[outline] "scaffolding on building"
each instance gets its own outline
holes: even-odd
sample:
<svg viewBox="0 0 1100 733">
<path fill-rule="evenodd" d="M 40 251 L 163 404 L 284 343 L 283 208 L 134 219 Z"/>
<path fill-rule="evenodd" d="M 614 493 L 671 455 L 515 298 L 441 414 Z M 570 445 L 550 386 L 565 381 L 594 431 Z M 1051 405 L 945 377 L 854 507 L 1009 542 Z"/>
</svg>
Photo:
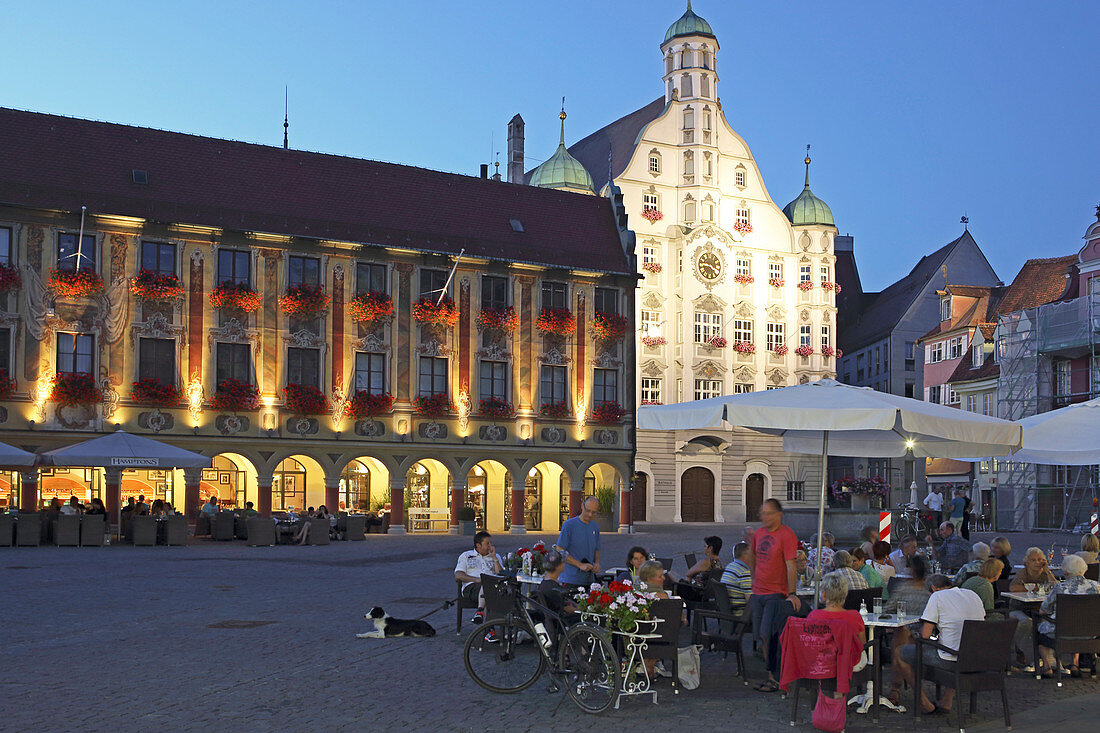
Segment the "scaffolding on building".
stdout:
<svg viewBox="0 0 1100 733">
<path fill-rule="evenodd" d="M 1096 352 L 1100 342 L 1100 291 L 1065 302 L 1048 304 L 999 316 L 995 346 L 1000 366 L 998 381 L 998 417 L 1014 421 L 1070 404 L 1100 396 L 1100 358 Z M 1002 530 L 1052 529 L 1071 530 L 1087 519 L 1097 490 L 1097 471 L 1086 467 L 1074 470 L 1019 462 L 1003 459 L 997 463 L 997 527 Z M 1081 358 L 1086 357 L 1088 375 L 1083 381 L 1085 391 L 1069 389 L 1074 380 L 1068 378 L 1056 388 L 1053 361 Z"/>
</svg>

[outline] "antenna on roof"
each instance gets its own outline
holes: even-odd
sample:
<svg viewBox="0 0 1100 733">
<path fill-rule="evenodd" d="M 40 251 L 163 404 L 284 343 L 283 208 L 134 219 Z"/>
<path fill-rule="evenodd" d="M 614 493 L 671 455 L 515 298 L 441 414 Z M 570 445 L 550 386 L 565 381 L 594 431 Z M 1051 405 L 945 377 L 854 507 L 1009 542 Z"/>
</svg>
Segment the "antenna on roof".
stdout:
<svg viewBox="0 0 1100 733">
<path fill-rule="evenodd" d="M 964 223 L 964 231 L 968 231 L 968 227 L 969 217 L 964 214 L 960 219 L 960 223 Z"/>
<path fill-rule="evenodd" d="M 283 148 L 288 150 L 288 126 L 289 128 L 288 119 L 288 86 L 284 86 L 284 92 L 285 96 L 284 103 L 284 135 Z"/>
</svg>

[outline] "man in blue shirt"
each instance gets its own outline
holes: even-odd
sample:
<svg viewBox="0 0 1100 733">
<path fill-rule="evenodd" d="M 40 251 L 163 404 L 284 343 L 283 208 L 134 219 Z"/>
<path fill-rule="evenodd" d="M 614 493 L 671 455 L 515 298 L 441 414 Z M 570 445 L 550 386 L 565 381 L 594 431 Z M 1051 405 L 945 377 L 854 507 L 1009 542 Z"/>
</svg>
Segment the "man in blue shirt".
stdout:
<svg viewBox="0 0 1100 733">
<path fill-rule="evenodd" d="M 560 577 L 560 583 L 586 587 L 593 582 L 593 573 L 600 572 L 600 530 L 594 520 L 599 504 L 595 497 L 589 496 L 583 502 L 580 514 L 563 523 L 556 548 L 565 552 L 565 567 Z"/>
<path fill-rule="evenodd" d="M 721 582 L 726 586 L 733 611 L 738 614 L 743 611 L 748 602 L 748 598 L 751 594 L 752 580 L 752 570 L 745 561 L 749 553 L 749 544 L 740 541 L 734 548 L 734 560 L 725 569 L 721 577 Z"/>
</svg>

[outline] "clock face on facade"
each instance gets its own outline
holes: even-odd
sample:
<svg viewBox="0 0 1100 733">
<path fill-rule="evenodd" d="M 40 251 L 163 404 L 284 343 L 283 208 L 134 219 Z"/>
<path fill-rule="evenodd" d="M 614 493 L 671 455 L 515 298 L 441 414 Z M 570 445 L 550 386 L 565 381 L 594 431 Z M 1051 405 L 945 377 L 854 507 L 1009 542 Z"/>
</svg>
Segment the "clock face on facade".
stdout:
<svg viewBox="0 0 1100 733">
<path fill-rule="evenodd" d="M 713 252 L 704 252 L 698 257 L 697 264 L 697 272 L 702 279 L 714 281 L 718 279 L 722 273 L 722 263 L 718 255 Z"/>
</svg>

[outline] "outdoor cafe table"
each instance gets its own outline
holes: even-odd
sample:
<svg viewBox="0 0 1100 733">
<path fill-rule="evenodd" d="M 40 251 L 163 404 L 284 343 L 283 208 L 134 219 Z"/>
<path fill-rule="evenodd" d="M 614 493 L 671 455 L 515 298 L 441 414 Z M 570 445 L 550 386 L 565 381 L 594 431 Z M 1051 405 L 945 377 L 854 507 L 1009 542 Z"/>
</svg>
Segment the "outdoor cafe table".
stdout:
<svg viewBox="0 0 1100 733">
<path fill-rule="evenodd" d="M 905 712 L 904 706 L 896 706 L 881 694 L 883 661 L 882 638 L 876 633 L 876 629 L 891 630 L 920 621 L 920 615 L 908 614 L 901 618 L 895 614 L 881 614 L 868 613 L 862 615 L 867 632 L 868 641 L 872 642 L 871 650 L 872 656 L 872 678 L 863 694 L 855 696 L 848 701 L 849 705 L 856 702 L 860 705 L 856 712 L 865 713 L 870 707 L 873 720 L 878 721 L 879 705 L 885 705 L 899 712 Z"/>
</svg>

